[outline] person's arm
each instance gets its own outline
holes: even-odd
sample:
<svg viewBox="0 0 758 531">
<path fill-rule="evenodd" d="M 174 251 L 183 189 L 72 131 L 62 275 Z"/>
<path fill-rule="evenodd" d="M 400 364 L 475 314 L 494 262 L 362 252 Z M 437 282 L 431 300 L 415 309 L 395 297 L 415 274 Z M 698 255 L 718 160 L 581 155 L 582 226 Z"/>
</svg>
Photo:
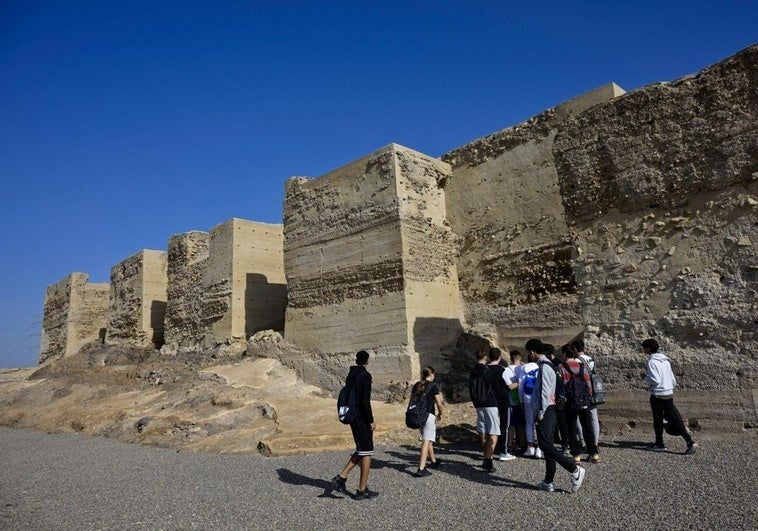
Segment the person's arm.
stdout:
<svg viewBox="0 0 758 531">
<path fill-rule="evenodd" d="M 360 401 L 365 418 L 369 423 L 373 429 L 375 427 L 373 414 L 370 400 L 371 396 L 372 378 L 369 374 L 363 379 L 360 400 Z"/>
<path fill-rule="evenodd" d="M 442 414 L 442 405 L 441 394 L 437 393 L 434 398 L 435 398 L 435 402 L 437 410 L 437 420 L 441 420 Z"/>
</svg>

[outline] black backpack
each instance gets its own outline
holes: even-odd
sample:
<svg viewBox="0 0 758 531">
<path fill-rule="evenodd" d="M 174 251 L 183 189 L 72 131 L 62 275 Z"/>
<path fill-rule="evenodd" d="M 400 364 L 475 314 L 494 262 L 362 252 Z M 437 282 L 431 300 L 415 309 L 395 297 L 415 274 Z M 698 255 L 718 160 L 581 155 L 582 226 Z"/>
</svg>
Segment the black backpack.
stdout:
<svg viewBox="0 0 758 531">
<path fill-rule="evenodd" d="M 469 387 L 471 400 L 475 404 L 481 404 L 486 402 L 492 392 L 492 387 L 487 377 L 487 369 L 485 364 L 485 371 L 480 375 L 476 376 L 472 374 L 470 378 Z"/>
<path fill-rule="evenodd" d="M 406 413 L 405 421 L 407 428 L 418 429 L 424 426 L 428 418 L 429 412 L 429 404 L 427 396 L 433 384 L 429 381 L 425 387 L 424 393 L 420 395 L 414 394 L 411 398 Z"/>
<path fill-rule="evenodd" d="M 350 424 L 356 419 L 357 411 L 355 385 L 355 381 L 349 381 L 340 391 L 337 401 L 337 409 L 339 421 L 344 424 Z"/>
<path fill-rule="evenodd" d="M 592 396 L 586 385 L 584 378 L 584 362 L 580 366 L 580 374 L 574 375 L 567 363 L 563 363 L 571 377 L 566 386 L 566 394 L 567 406 L 572 410 L 576 411 L 589 408 L 592 403 Z"/>
</svg>

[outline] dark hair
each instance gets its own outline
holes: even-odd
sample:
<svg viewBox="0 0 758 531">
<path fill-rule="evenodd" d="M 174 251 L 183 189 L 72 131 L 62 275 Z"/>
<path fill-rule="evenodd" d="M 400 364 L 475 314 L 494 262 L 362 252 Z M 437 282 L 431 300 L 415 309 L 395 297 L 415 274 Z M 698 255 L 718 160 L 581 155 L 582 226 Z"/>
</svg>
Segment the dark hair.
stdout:
<svg viewBox="0 0 758 531">
<path fill-rule="evenodd" d="M 362 350 L 356 353 L 356 364 L 359 365 L 366 365 L 368 361 L 369 357 L 369 353 L 364 350 Z"/>
<path fill-rule="evenodd" d="M 511 362 L 512 364 L 517 356 L 518 358 L 522 358 L 522 355 L 520 351 L 516 349 L 510 351 L 509 355 Z"/>
<path fill-rule="evenodd" d="M 488 356 L 490 361 L 496 361 L 500 359 L 501 357 L 501 351 L 499 348 L 495 347 L 491 347 L 489 350 Z"/>
<path fill-rule="evenodd" d="M 545 343 L 543 344 L 542 345 L 542 353 L 548 356 L 552 356 L 554 354 L 555 350 L 555 349 L 554 345 Z"/>
<path fill-rule="evenodd" d="M 566 344 L 561 347 L 561 351 L 563 354 L 565 358 L 573 358 L 575 357 L 575 353 L 573 349 L 570 344 Z"/>
<path fill-rule="evenodd" d="M 421 379 L 414 387 L 413 395 L 414 394 L 418 396 L 423 395 L 426 389 L 427 382 L 426 379 L 427 378 L 435 373 L 434 368 L 430 366 L 424 366 L 421 371 Z"/>
<path fill-rule="evenodd" d="M 659 343 L 654 339 L 650 338 L 643 341 L 642 345 L 643 349 L 647 349 L 648 350 L 652 353 L 654 353 L 658 352 L 659 348 Z"/>
<path fill-rule="evenodd" d="M 583 340 L 581 339 L 577 339 L 572 342 L 571 345 L 577 352 L 583 352 L 585 349 L 585 345 Z"/>
<path fill-rule="evenodd" d="M 528 351 L 540 353 L 542 350 L 542 342 L 538 339 L 534 338 L 527 341 L 524 348 Z"/>
</svg>

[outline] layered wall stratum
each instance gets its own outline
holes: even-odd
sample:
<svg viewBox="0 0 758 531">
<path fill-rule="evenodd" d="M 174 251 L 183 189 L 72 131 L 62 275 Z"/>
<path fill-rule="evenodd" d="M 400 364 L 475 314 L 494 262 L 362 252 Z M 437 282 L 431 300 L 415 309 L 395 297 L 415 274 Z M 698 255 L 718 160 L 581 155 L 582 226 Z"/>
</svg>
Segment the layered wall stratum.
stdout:
<svg viewBox="0 0 758 531">
<path fill-rule="evenodd" d="M 644 358 L 638 347 L 645 337 L 656 337 L 673 360 L 680 388 L 705 390 L 716 404 L 728 399 L 731 406 L 712 412 L 726 423 L 756 425 L 756 377 L 758 373 L 758 261 L 755 250 L 758 234 L 758 48 L 753 46 L 718 64 L 671 83 L 656 84 L 596 106 L 563 124 L 555 138 L 554 153 L 567 221 L 574 236 L 572 263 L 579 290 L 586 341 L 592 351 L 603 353 L 611 385 L 617 389 L 638 386 L 639 368 Z"/>
<path fill-rule="evenodd" d="M 441 159 L 452 165 L 452 176 L 446 187 L 446 200 L 449 223 L 461 239 L 458 269 L 462 297 L 465 302 L 466 318 L 473 330 L 503 346 L 522 347 L 526 339 L 537 336 L 560 345 L 582 332 L 581 314 L 574 276 L 571 267 L 571 239 L 565 219 L 553 153 L 553 144 L 558 127 L 568 119 L 598 103 L 605 102 L 624 93 L 617 85 L 611 83 L 548 110 L 523 123 L 483 137 L 443 155 Z"/>
<path fill-rule="evenodd" d="M 167 253 L 162 251 L 144 249 L 111 268 L 110 300 L 106 341 L 111 344 L 126 344 L 135 346 L 160 348 L 164 343 L 164 323 L 167 295 Z"/>
<path fill-rule="evenodd" d="M 450 167 L 445 163 L 396 144 L 392 144 L 317 179 L 293 178 L 287 182 L 284 215 L 284 250 L 288 295 L 285 337 L 303 349 L 318 350 L 341 366 L 349 364 L 357 350 L 372 349 L 372 373 L 377 382 L 405 381 L 417 377 L 420 364 L 436 364 L 443 368 L 446 362 L 443 347 L 455 339 L 462 326 L 455 258 L 455 238 L 447 223 L 443 188 L 450 174 Z"/>
<path fill-rule="evenodd" d="M 87 273 L 76 272 L 46 289 L 42 327 L 42 335 L 39 359 L 39 365 L 56 359 L 74 354 L 87 344 L 96 341 L 102 342 L 105 337 L 110 289 L 108 283 L 89 283 Z"/>
<path fill-rule="evenodd" d="M 259 223 L 237 218 L 233 218 L 213 228 L 209 233 L 196 231 L 174 236 L 168 242 L 168 297 L 166 313 L 166 344 L 169 349 L 189 349 L 208 348 L 224 342 L 244 341 L 255 332 L 266 329 L 282 331 L 287 297 L 284 276 L 282 224 Z"/>
</svg>

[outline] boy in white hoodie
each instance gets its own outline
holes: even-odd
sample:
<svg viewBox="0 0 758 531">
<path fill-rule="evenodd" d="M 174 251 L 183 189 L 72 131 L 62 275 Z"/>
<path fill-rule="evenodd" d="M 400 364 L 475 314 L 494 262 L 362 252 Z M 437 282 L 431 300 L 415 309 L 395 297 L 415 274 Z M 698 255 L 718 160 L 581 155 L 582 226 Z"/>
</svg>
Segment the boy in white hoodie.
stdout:
<svg viewBox="0 0 758 531">
<path fill-rule="evenodd" d="M 700 447 L 693 440 L 683 421 L 681 416 L 673 401 L 673 392 L 676 385 L 676 381 L 668 358 L 663 354 L 659 352 L 659 343 L 653 339 L 647 339 L 642 344 L 643 351 L 649 355 L 646 365 L 646 374 L 643 378 L 648 384 L 651 395 L 650 402 L 653 415 L 653 421 L 655 436 L 655 442 L 647 446 L 654 451 L 666 451 L 663 439 L 663 431 L 664 417 L 671 424 L 675 431 L 679 433 L 685 440 L 687 444 L 686 454 L 693 454 Z"/>
</svg>

